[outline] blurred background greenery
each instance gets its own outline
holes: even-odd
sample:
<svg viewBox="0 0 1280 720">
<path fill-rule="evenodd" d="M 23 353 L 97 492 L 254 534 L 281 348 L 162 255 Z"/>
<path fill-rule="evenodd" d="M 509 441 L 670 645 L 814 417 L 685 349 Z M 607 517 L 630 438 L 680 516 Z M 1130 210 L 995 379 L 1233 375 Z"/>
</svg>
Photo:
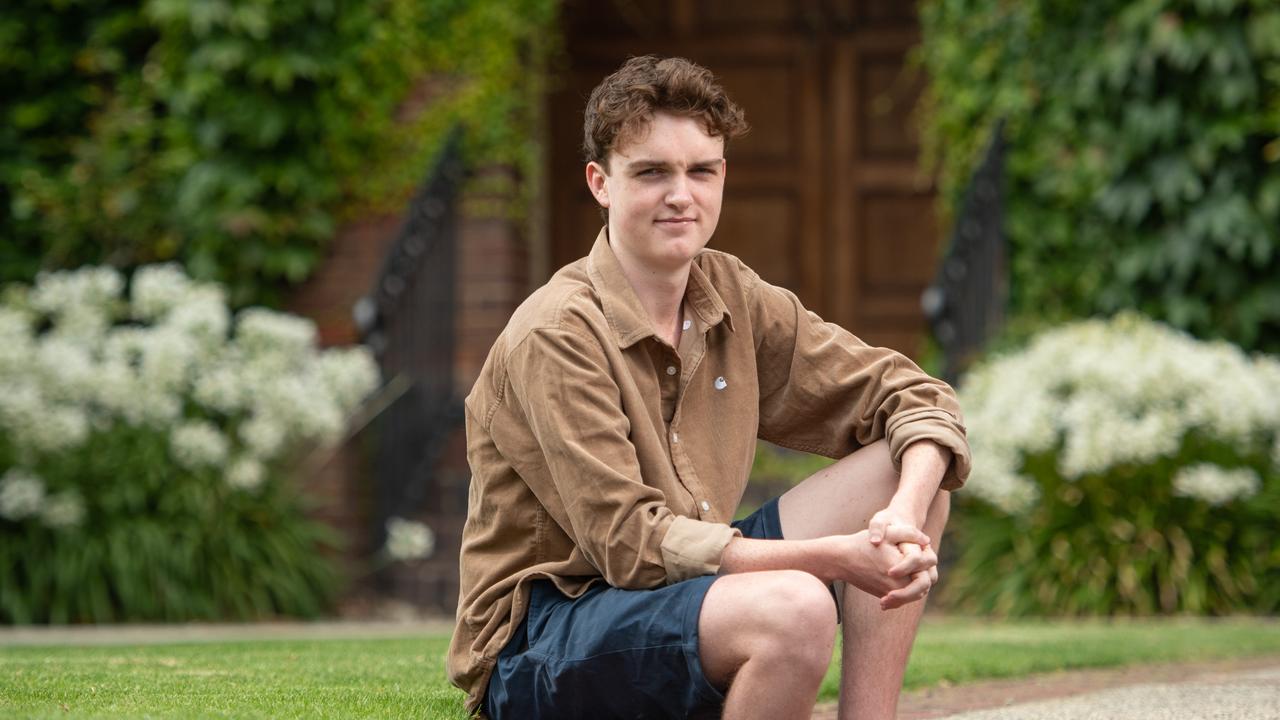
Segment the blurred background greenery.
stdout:
<svg viewBox="0 0 1280 720">
<path fill-rule="evenodd" d="M 226 283 L 234 306 L 279 301 L 282 289 L 312 274 L 340 218 L 372 208 L 403 208 L 449 126 L 466 123 L 468 153 L 475 163 L 504 163 L 526 172 L 535 152 L 529 126 L 530 107 L 540 98 L 542 57 L 553 47 L 554 0 L 404 0 L 300 2 L 72 1 L 17 0 L 0 13 L 0 195 L 0 281 L 30 280 L 37 270 L 104 262 L 120 267 L 170 259 L 180 261 L 195 278 Z M 431 75 L 430 87 L 414 84 Z"/>
<path fill-rule="evenodd" d="M 954 207 L 997 118 L 1007 118 L 1010 149 L 1006 167 L 1005 224 L 1010 250 L 1011 331 L 1017 339 L 1067 319 L 1134 309 L 1205 338 L 1224 338 L 1250 349 L 1280 352 L 1280 155 L 1280 6 L 1270 0 L 1101 0 L 1096 2 L 937 0 L 920 4 L 923 39 L 917 55 L 931 78 L 924 107 L 926 154 L 939 170 L 944 204 Z"/>
<path fill-rule="evenodd" d="M 279 305 L 288 290 L 314 274 L 339 223 L 365 213 L 403 209 L 450 128 L 462 124 L 467 165 L 513 169 L 484 181 L 515 182 L 505 214 L 520 226 L 542 175 L 538 112 L 558 74 L 561 3 L 556 0 L 327 0 L 322 2 L 13 0 L 0 15 L 0 282 L 30 284 L 43 271 L 102 264 L 126 270 L 157 261 L 177 261 L 192 278 L 225 287 L 227 312 L 253 304 Z M 1245 352 L 1280 353 L 1280 6 L 1271 0 L 1026 0 L 925 0 L 918 4 L 921 41 L 914 55 L 930 81 L 919 113 L 927 161 L 938 176 L 943 217 L 951 218 L 998 119 L 1008 121 L 1003 222 L 1009 247 L 1010 320 L 976 375 L 1004 372 L 1003 358 L 1030 364 L 1036 342 L 1081 319 L 1132 311 L 1188 333 L 1208 355 L 1221 339 Z M 1259 409 L 1243 434 L 1221 433 L 1228 416 L 1192 417 L 1175 447 L 1065 473 L 1076 433 L 1098 418 L 1079 409 L 1159 358 L 1138 347 L 1111 376 L 1086 371 L 1107 364 L 1108 341 L 1087 332 L 1060 356 L 1086 372 L 1018 387 L 1051 399 L 1043 434 L 1022 444 L 991 441 L 1010 436 L 989 389 L 961 384 L 966 411 L 998 419 L 970 424 L 975 447 L 1000 445 L 999 455 L 978 464 L 953 516 L 956 583 L 945 599 L 954 607 L 1006 614 L 1110 614 L 1275 612 L 1280 584 L 1280 418 Z M 193 560 L 202 549 L 166 542 L 208 507 L 209 477 L 161 483 L 154 469 L 172 461 L 162 437 L 118 429 L 97 433 L 104 451 L 39 460 L 54 468 L 117 458 L 128 489 L 97 487 L 79 492 L 94 523 L 103 523 L 99 550 L 76 550 L 60 572 L 16 549 L 0 558 L 27 596 L 4 600 L 6 622 L 317 614 L 330 608 L 335 579 L 309 552 L 326 543 L 286 492 L 274 507 L 284 554 L 258 557 L 261 538 L 213 520 L 227 560 Z M 1206 397 L 1280 398 L 1280 381 L 1261 358 L 1256 375 L 1187 371 L 1204 382 L 1199 394 L 1136 396 L 1110 410 L 1141 429 Z M 132 581 L 172 562 L 140 560 L 172 551 L 186 569 L 204 565 L 211 595 L 184 599 L 126 598 Z M 762 446 L 752 480 L 773 493 L 807 476 L 827 461 Z M 38 344 L 57 335 L 63 319 L 31 309 L 12 291 L 8 331 Z M 57 531 L 32 513 L 6 513 L 0 524 L 8 548 L 45 546 Z M 297 589 L 285 598 L 233 582 L 237 576 L 271 577 L 281 562 L 299 570 L 272 586 Z M 75 569 L 97 557 L 125 573 L 96 590 L 81 583 Z M 38 469 L 8 441 L 0 444 L 0 471 Z M 14 355 L 0 382 L 28 388 L 30 360 Z M 1202 466 L 1202 494 L 1176 492 L 1178 473 Z M 195 403 L 182 416 L 215 422 L 231 436 L 242 419 L 210 416 Z M 1018 508 L 991 501 L 1010 487 L 1035 489 Z M 66 488 L 106 472 L 48 470 Z M 150 529 L 178 505 L 193 508 L 158 535 Z M 228 494 L 237 519 L 260 511 Z M 1247 468 L 1252 481 L 1214 490 Z M 104 350 L 86 345 L 96 363 Z"/>
<path fill-rule="evenodd" d="M 943 207 L 953 212 L 996 120 L 1007 120 L 1004 211 L 1009 257 L 1009 319 L 990 356 L 962 381 L 960 390 L 976 455 L 970 492 L 958 492 L 953 524 L 958 560 L 944 599 L 953 607 L 1003 614 L 1275 613 L 1280 585 L 1280 416 L 1272 409 L 1280 393 L 1276 359 L 1262 355 L 1252 360 L 1202 341 L 1224 339 L 1246 351 L 1280 352 L 1280 5 L 1264 0 L 1155 0 L 1094 2 L 937 0 L 920 4 L 923 40 L 916 56 L 931 77 L 922 110 L 926 157 L 939 172 Z M 1128 315 L 1112 326 L 1072 325 L 1072 320 L 1134 311 L 1202 339 L 1178 338 Z"/>
</svg>

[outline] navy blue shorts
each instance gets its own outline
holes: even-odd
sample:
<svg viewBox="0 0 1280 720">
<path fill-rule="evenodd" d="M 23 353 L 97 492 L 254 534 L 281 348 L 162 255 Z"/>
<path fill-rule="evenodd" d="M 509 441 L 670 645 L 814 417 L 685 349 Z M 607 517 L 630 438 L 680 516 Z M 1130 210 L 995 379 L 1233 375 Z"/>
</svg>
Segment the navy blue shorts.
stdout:
<svg viewBox="0 0 1280 720">
<path fill-rule="evenodd" d="M 576 599 L 563 596 L 549 580 L 533 582 L 527 616 L 498 657 L 482 706 L 490 720 L 556 718 L 718 718 L 725 697 L 705 677 L 698 654 L 698 621 L 705 594 L 717 576 L 711 574 L 650 590 L 624 590 L 597 583 Z M 776 498 L 746 518 L 732 523 L 747 538 L 782 539 Z"/>
</svg>

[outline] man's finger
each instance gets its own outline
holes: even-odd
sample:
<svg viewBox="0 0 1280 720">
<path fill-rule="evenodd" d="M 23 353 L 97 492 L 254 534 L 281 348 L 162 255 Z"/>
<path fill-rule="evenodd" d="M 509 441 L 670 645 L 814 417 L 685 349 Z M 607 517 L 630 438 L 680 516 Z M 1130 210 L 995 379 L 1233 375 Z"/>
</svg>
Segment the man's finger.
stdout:
<svg viewBox="0 0 1280 720">
<path fill-rule="evenodd" d="M 936 554 L 931 551 L 922 549 L 917 545 L 910 543 L 905 543 L 898 545 L 906 557 L 888 570 L 887 574 L 893 577 L 905 576 L 927 571 L 936 566 L 937 562 Z"/>
<path fill-rule="evenodd" d="M 923 568 L 916 568 L 915 565 L 918 557 L 921 553 L 921 547 L 912 543 L 901 543 L 896 546 L 903 555 L 903 559 L 892 566 L 885 573 L 891 577 L 901 577 L 911 575 Z"/>
<path fill-rule="evenodd" d="M 869 523 L 868 528 L 869 540 L 872 545 L 879 545 L 884 538 L 888 526 L 885 521 L 877 516 L 873 516 Z"/>
<path fill-rule="evenodd" d="M 881 599 L 882 609 L 891 609 L 923 599 L 927 594 L 932 584 L 927 572 L 921 572 L 915 576 L 911 583 L 905 587 L 890 592 Z"/>
<path fill-rule="evenodd" d="M 888 527 L 886 533 L 885 539 L 889 542 L 894 544 L 913 543 L 922 547 L 928 547 L 931 543 L 930 538 L 919 529 L 909 525 L 894 524 Z"/>
</svg>

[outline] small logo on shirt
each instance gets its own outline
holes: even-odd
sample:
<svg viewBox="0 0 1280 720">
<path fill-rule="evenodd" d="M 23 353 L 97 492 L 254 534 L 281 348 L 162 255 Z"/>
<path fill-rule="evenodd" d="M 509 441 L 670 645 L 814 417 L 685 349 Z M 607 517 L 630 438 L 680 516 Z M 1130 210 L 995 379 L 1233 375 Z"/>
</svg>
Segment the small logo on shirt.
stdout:
<svg viewBox="0 0 1280 720">
<path fill-rule="evenodd" d="M 723 390 L 727 387 L 727 383 L 724 377 L 722 376 L 716 378 L 714 382 L 714 386 L 716 390 Z"/>
</svg>

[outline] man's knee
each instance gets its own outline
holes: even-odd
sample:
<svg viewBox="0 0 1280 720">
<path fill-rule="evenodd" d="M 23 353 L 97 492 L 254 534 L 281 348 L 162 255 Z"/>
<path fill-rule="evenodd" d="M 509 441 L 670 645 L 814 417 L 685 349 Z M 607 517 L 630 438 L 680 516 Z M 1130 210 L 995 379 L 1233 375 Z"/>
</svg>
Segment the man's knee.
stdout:
<svg viewBox="0 0 1280 720">
<path fill-rule="evenodd" d="M 784 656 L 793 661 L 803 663 L 820 674 L 824 673 L 830 662 L 834 642 L 837 614 L 835 601 L 828 587 L 813 575 L 800 571 L 780 571 L 774 581 L 773 603 L 765 610 L 778 621 L 770 641 L 775 642 L 774 654 Z"/>
<path fill-rule="evenodd" d="M 712 592 L 721 584 L 720 607 L 711 610 L 722 615 L 712 620 L 715 627 L 729 628 L 740 644 L 738 665 L 756 657 L 768 662 L 786 663 L 792 669 L 810 673 L 824 673 L 830 661 L 836 625 L 836 607 L 828 588 L 812 574 L 794 570 L 782 570 L 725 576 L 712 586 Z M 714 594 L 709 590 L 708 599 Z"/>
</svg>

